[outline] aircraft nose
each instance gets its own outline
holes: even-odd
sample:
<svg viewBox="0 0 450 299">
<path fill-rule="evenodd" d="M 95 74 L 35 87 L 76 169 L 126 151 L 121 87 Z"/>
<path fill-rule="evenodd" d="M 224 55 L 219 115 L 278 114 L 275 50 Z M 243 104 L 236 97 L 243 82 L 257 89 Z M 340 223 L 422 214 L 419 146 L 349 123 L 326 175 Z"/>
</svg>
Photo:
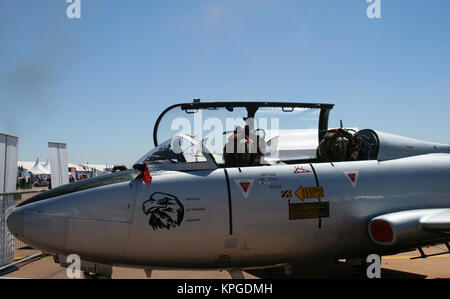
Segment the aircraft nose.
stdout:
<svg viewBox="0 0 450 299">
<path fill-rule="evenodd" d="M 8 228 L 12 235 L 24 243 L 38 249 L 46 250 L 48 252 L 52 252 L 51 250 L 60 244 L 60 240 L 64 240 L 65 229 L 64 222 L 61 217 L 48 217 L 42 214 L 42 210 L 43 208 L 39 202 L 21 207 L 17 207 L 7 216 L 6 223 Z"/>
<path fill-rule="evenodd" d="M 9 230 L 14 236 L 18 237 L 23 236 L 24 228 L 24 215 L 21 210 L 22 209 L 15 208 L 8 216 L 6 222 L 7 222 L 7 226 Z"/>
</svg>

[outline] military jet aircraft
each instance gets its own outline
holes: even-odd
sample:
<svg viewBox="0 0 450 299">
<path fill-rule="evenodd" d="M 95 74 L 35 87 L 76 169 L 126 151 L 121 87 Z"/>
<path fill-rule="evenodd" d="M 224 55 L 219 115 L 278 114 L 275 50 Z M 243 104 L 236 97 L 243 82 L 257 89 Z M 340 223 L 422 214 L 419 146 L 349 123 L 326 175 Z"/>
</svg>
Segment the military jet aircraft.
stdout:
<svg viewBox="0 0 450 299">
<path fill-rule="evenodd" d="M 369 129 L 345 128 L 328 128 L 329 114 L 334 104 L 269 102 L 195 102 L 180 104 L 167 108 L 157 120 L 153 134 L 155 148 L 138 160 L 132 169 L 65 185 L 42 193 L 18 205 L 7 219 L 8 228 L 18 239 L 55 257 L 56 262 L 66 265 L 66 257 L 72 254 L 80 255 L 86 276 L 111 276 L 113 266 L 144 268 L 149 275 L 153 269 L 225 269 L 233 273 L 240 269 L 283 266 L 289 271 L 298 266 L 341 259 L 360 260 L 371 254 L 388 255 L 421 248 L 430 244 L 448 243 L 450 236 L 450 146 L 407 138 Z"/>
</svg>

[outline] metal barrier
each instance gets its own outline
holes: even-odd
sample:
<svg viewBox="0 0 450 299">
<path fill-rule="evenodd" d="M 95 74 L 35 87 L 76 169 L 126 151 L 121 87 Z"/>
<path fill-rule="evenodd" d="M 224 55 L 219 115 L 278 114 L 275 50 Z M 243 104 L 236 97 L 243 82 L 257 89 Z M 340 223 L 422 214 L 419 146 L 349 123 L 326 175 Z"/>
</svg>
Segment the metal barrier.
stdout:
<svg viewBox="0 0 450 299">
<path fill-rule="evenodd" d="M 7 228 L 6 221 L 7 216 L 14 207 L 14 200 L 13 195 L 4 195 L 0 194 L 0 266 L 3 266 L 9 263 L 13 260 L 14 250 L 14 238 L 9 232 Z"/>
<path fill-rule="evenodd" d="M 15 238 L 14 239 L 14 261 L 18 261 L 28 257 L 33 256 L 40 253 L 40 251 L 35 249 L 21 241 Z M 10 193 L 0 193 L 0 196 L 5 197 L 10 196 L 14 196 L 14 202 L 16 206 L 22 202 L 46 190 L 38 190 L 36 191 L 26 191 Z M 6 223 L 2 223 L 1 226 L 6 226 Z"/>
<path fill-rule="evenodd" d="M 12 193 L 10 194 L 14 194 L 14 199 L 16 206 L 25 200 L 26 200 L 34 196 L 47 190 L 48 189 L 46 189 L 42 190 L 24 191 Z"/>
</svg>

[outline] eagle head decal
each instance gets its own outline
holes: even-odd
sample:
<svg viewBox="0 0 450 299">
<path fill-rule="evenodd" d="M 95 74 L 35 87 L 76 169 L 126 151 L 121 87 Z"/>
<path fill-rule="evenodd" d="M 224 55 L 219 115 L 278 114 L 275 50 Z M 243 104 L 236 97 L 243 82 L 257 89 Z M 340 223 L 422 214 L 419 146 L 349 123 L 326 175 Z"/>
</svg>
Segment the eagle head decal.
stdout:
<svg viewBox="0 0 450 299">
<path fill-rule="evenodd" d="M 154 230 L 161 229 L 165 229 L 169 230 L 180 225 L 183 219 L 184 215 L 184 208 L 180 201 L 174 196 L 169 194 L 156 192 L 151 195 L 150 199 L 144 202 L 142 206 L 143 211 L 145 215 L 149 216 L 149 224 Z"/>
</svg>

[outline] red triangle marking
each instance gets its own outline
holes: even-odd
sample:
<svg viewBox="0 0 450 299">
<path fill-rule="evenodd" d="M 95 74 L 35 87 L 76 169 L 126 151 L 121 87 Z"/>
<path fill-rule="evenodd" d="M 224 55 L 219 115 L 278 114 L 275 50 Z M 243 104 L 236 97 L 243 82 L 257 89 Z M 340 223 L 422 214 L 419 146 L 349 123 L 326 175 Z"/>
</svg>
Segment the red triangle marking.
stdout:
<svg viewBox="0 0 450 299">
<path fill-rule="evenodd" d="M 249 189 L 250 185 L 250 182 L 241 182 L 239 183 L 244 192 L 247 193 Z"/>
<path fill-rule="evenodd" d="M 348 173 L 347 175 L 353 183 L 355 183 L 356 177 L 356 173 Z"/>
</svg>

